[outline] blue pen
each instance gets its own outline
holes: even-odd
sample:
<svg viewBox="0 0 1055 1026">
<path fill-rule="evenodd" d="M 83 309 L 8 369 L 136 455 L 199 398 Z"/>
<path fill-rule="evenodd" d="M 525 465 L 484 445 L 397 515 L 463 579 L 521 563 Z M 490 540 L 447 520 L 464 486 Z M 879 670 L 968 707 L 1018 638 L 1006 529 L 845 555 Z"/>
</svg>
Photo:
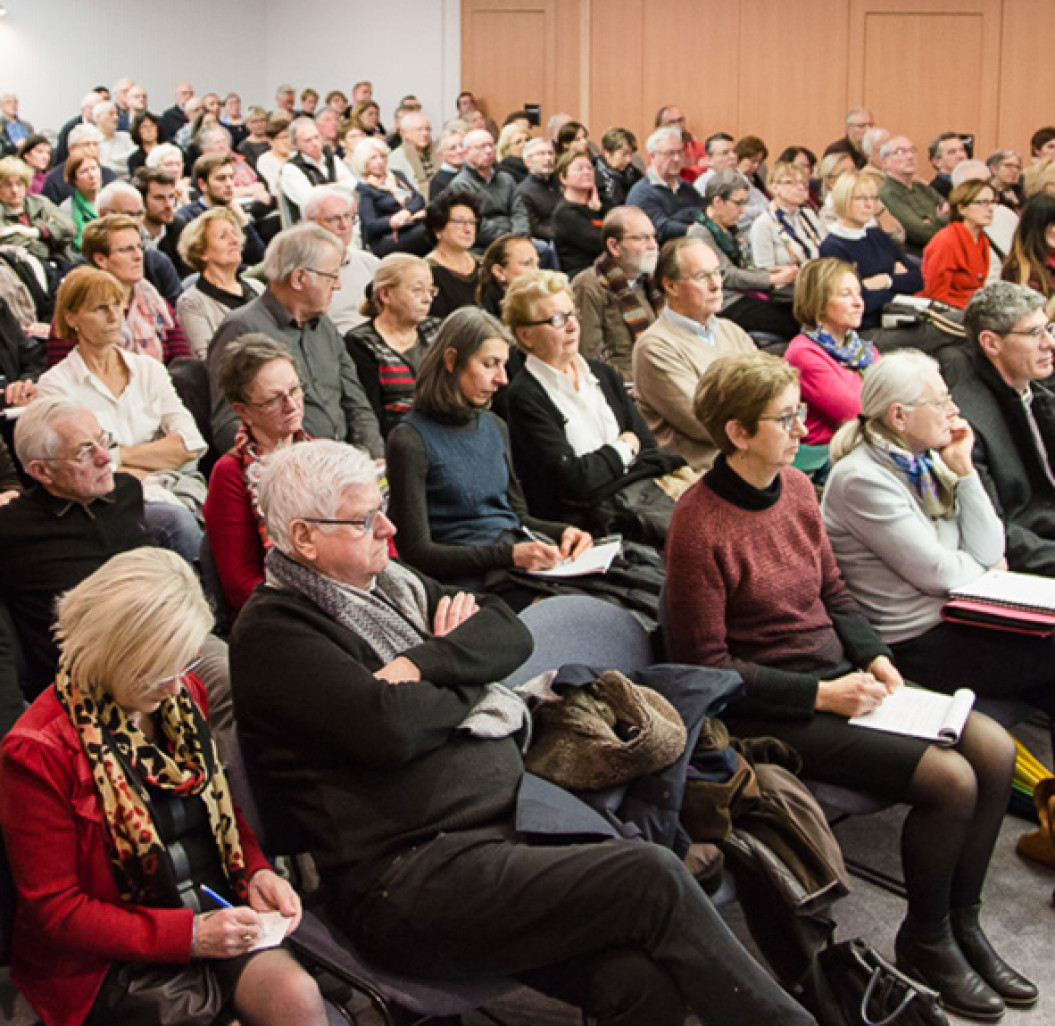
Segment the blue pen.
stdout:
<svg viewBox="0 0 1055 1026">
<path fill-rule="evenodd" d="M 206 885 L 199 885 L 199 889 L 209 898 L 218 905 L 223 908 L 232 908 L 231 903 L 226 900 L 220 895 Z"/>
</svg>

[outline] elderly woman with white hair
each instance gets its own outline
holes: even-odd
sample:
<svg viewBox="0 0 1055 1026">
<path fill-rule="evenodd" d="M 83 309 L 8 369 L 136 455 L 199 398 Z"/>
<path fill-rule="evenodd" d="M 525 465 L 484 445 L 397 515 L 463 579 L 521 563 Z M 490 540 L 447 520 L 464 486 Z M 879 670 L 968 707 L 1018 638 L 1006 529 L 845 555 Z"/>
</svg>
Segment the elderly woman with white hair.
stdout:
<svg viewBox="0 0 1055 1026">
<path fill-rule="evenodd" d="M 192 355 L 203 360 L 207 354 L 208 345 L 220 323 L 228 313 L 248 304 L 264 290 L 259 282 L 239 274 L 245 237 L 241 223 L 233 211 L 225 207 L 215 207 L 190 222 L 181 233 L 178 245 L 179 253 L 184 262 L 199 274 L 195 283 L 181 294 L 176 305 L 176 312 Z"/>
<path fill-rule="evenodd" d="M 389 170 L 387 164 L 390 149 L 382 139 L 369 136 L 358 143 L 350 161 L 352 171 L 359 180 L 356 187 L 364 245 L 380 258 L 394 252 L 407 252 L 424 257 L 432 247 L 425 224 L 425 201 L 401 172 Z"/>
<path fill-rule="evenodd" d="M 183 152 L 179 147 L 169 142 L 165 142 L 158 145 L 151 150 L 145 161 L 145 166 L 151 168 L 159 168 L 172 175 L 176 182 L 177 197 L 177 207 L 187 205 L 191 200 L 191 185 L 189 177 L 184 174 L 185 160 Z"/>
<path fill-rule="evenodd" d="M 205 1026 L 234 1017 L 255 1024 L 323 1026 L 328 1020 L 317 986 L 285 951 L 266 940 L 274 921 L 290 933 L 298 924 L 302 909 L 293 888 L 274 873 L 236 806 L 206 720 L 205 691 L 194 670 L 213 619 L 194 572 L 183 560 L 161 549 L 139 548 L 117 555 L 59 600 L 57 627 L 61 656 L 54 686 L 44 691 L 8 734 L 0 751 L 0 818 L 19 901 L 14 930 L 12 978 L 45 1023 L 130 1024 L 178 1022 L 187 1026 Z"/>
<path fill-rule="evenodd" d="M 942 691 L 970 685 L 979 695 L 994 697 L 1018 696 L 1055 713 L 1055 647 L 1050 640 L 943 622 L 940 613 L 951 589 L 971 584 L 992 568 L 1006 569 L 1004 529 L 973 464 L 974 433 L 954 402 L 934 360 L 917 350 L 896 350 L 868 369 L 863 378 L 860 418 L 842 427 L 831 442 L 833 465 L 822 504 L 824 522 L 842 573 L 854 597 L 890 648 L 905 676 Z"/>
</svg>

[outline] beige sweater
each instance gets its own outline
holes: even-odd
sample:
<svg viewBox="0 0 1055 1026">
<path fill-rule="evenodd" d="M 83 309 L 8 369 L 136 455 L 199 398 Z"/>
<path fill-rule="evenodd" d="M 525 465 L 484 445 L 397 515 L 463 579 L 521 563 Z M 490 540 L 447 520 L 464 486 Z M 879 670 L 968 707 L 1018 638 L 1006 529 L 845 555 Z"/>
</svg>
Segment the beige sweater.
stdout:
<svg viewBox="0 0 1055 1026">
<path fill-rule="evenodd" d="M 698 380 L 712 361 L 723 356 L 756 352 L 756 346 L 749 336 L 733 322 L 720 318 L 716 319 L 715 341 L 713 345 L 675 324 L 664 312 L 638 340 L 633 350 L 633 378 L 636 401 L 647 424 L 661 447 L 684 457 L 695 470 L 704 471 L 710 468 L 718 450 L 693 413 L 693 398 Z"/>
</svg>

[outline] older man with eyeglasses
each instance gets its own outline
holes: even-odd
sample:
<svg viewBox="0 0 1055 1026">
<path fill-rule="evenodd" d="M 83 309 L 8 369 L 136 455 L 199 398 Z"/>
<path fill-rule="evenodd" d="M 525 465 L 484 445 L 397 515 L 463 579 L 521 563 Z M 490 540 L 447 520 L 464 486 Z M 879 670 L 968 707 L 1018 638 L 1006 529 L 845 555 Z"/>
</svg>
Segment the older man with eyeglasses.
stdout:
<svg viewBox="0 0 1055 1026">
<path fill-rule="evenodd" d="M 218 384 L 218 368 L 229 342 L 249 332 L 260 332 L 282 342 L 294 356 L 304 390 L 304 430 L 313 437 L 343 440 L 367 449 L 375 458 L 383 456 L 384 449 L 377 420 L 364 392 L 353 361 L 333 321 L 327 315 L 334 292 L 341 288 L 341 266 L 347 248 L 335 234 L 314 223 L 299 225 L 279 233 L 268 246 L 263 269 L 269 285 L 261 296 L 226 316 L 209 345 L 207 360 L 212 381 L 213 403 L 212 423 L 214 447 L 225 453 L 234 442 L 239 420 Z"/>
<path fill-rule="evenodd" d="M 879 148 L 879 157 L 887 176 L 879 190 L 879 197 L 885 207 L 904 227 L 906 234 L 905 250 L 912 255 L 921 256 L 924 247 L 948 221 L 948 205 L 938 191 L 916 178 L 918 150 L 916 146 L 905 135 L 894 135 Z"/>
<path fill-rule="evenodd" d="M 970 354 L 965 367 L 956 367 L 949 375 L 953 397 L 975 433 L 974 463 L 1007 531 L 1006 557 L 1011 570 L 1055 577 L 1055 390 L 1051 387 L 1055 364 L 1055 325 L 1049 322 L 1044 298 L 1028 286 L 998 281 L 974 293 L 965 310 L 965 320 Z"/>
</svg>

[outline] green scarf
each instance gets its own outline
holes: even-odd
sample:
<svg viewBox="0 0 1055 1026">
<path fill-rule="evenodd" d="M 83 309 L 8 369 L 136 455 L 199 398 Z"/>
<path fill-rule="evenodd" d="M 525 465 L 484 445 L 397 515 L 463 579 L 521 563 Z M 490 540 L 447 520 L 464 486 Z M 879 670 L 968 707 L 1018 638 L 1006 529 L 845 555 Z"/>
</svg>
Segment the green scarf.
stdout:
<svg viewBox="0 0 1055 1026">
<path fill-rule="evenodd" d="M 76 229 L 74 244 L 79 251 L 84 227 L 91 221 L 98 218 L 98 214 L 92 203 L 87 200 L 79 190 L 75 190 L 72 199 L 72 208 L 73 218 Z"/>
</svg>

